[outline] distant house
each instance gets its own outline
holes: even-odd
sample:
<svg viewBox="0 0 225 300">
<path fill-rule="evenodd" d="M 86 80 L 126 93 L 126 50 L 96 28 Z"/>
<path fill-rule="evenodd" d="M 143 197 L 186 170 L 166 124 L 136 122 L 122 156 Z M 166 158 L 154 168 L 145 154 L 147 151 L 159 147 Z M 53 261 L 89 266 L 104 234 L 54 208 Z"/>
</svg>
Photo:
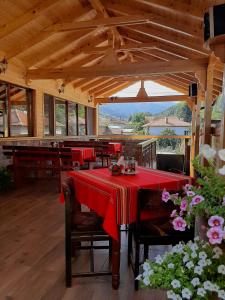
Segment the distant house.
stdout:
<svg viewBox="0 0 225 300">
<path fill-rule="evenodd" d="M 114 118 L 107 118 L 100 115 L 99 122 L 99 134 L 102 135 L 122 135 L 120 134 L 126 135 L 130 135 L 134 133 L 134 130 L 131 128 L 129 128 L 129 124 L 128 121 Z"/>
<path fill-rule="evenodd" d="M 11 121 L 11 126 L 10 131 L 11 129 L 11 134 L 16 136 L 17 135 L 27 135 L 28 133 L 28 127 L 27 112 L 16 109 L 11 109 L 11 113 L 10 117 Z M 6 122 L 3 117 L 3 115 L 1 115 L 0 118 L 0 132 L 4 133 L 3 132 L 3 128 L 5 127 L 3 123 Z"/>
<path fill-rule="evenodd" d="M 169 116 L 167 117 L 148 117 L 148 123 L 144 125 L 143 126 L 146 132 L 146 134 L 156 135 L 160 135 L 162 131 L 166 129 L 170 129 L 175 131 L 176 135 L 183 135 L 187 134 L 190 130 L 191 123 L 180 120 L 178 117 L 174 116 Z"/>
</svg>

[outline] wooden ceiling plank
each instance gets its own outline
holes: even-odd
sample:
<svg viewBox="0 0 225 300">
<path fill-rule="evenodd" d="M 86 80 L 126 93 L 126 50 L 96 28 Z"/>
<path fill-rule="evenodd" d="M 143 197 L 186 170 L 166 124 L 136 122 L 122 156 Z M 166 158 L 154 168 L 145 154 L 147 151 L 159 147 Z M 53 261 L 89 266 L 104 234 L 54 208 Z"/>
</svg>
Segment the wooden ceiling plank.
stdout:
<svg viewBox="0 0 225 300">
<path fill-rule="evenodd" d="M 103 38 L 102 34 L 98 35 L 100 36 L 94 36 L 89 38 L 88 42 L 83 41 L 80 45 L 77 45 L 71 50 L 62 54 L 63 55 L 58 56 L 54 59 L 52 59 L 47 63 L 43 64 L 42 68 L 43 67 L 48 67 L 52 68 L 60 66 L 65 63 L 67 63 L 71 60 L 72 60 L 77 56 L 80 54 L 85 52 L 85 49 L 89 49 L 90 45 L 96 46 L 97 45 L 104 43 L 105 41 Z M 98 55 L 94 54 L 90 55 L 85 55 L 86 59 L 86 62 L 88 62 L 88 58 L 89 56 L 90 60 L 94 59 L 98 57 L 103 57 L 103 53 L 98 53 Z"/>
<path fill-rule="evenodd" d="M 103 77 L 107 77 L 136 75 L 137 76 L 139 75 L 146 76 L 144 75 L 159 74 L 177 73 L 184 72 L 194 72 L 197 70 L 205 69 L 208 64 L 208 59 L 188 60 L 175 60 L 171 63 L 172 62 L 153 62 L 126 64 L 116 66 L 98 67 L 100 66 L 92 67 L 88 67 L 75 69 L 70 67 L 65 68 L 51 69 L 32 69 L 28 70 L 26 75 L 28 79 L 54 79 L 68 77 L 75 79 L 76 78 L 90 78 L 102 76 Z"/>
<path fill-rule="evenodd" d="M 199 21 L 197 23 L 193 20 L 187 24 L 188 23 L 185 23 L 180 20 L 178 21 L 173 18 L 172 19 L 170 14 L 165 15 L 165 12 L 163 16 L 159 14 L 154 13 L 154 10 L 150 10 L 151 12 L 152 17 L 150 19 L 148 23 L 151 24 L 156 25 L 162 28 L 166 28 L 174 32 L 178 32 L 184 35 L 189 35 L 202 37 L 202 28 Z M 138 5 L 134 6 L 132 6 L 132 2 L 128 5 L 124 5 L 121 3 L 106 1 L 105 4 L 106 9 L 111 12 L 118 15 L 125 15 L 130 14 L 128 15 L 142 14 L 146 13 L 146 10 L 140 9 Z"/>
<path fill-rule="evenodd" d="M 74 42 L 78 43 L 78 44 L 83 42 L 83 40 L 87 39 L 92 35 L 97 37 L 98 35 L 102 33 L 97 29 L 93 31 L 92 31 L 85 35 L 81 32 L 71 33 L 66 36 L 58 42 L 53 44 L 50 48 L 49 45 L 45 45 L 45 48 L 44 48 L 40 51 L 31 54 L 23 59 L 23 61 L 27 68 L 29 68 L 38 64 L 45 60 L 52 55 L 68 47 L 69 45 L 74 43 Z"/>
<path fill-rule="evenodd" d="M 188 92 L 187 88 L 182 87 L 175 84 L 169 80 L 168 80 L 165 78 L 161 77 L 160 79 L 153 80 L 156 82 L 162 85 L 170 88 L 182 93 L 186 94 Z"/>
<path fill-rule="evenodd" d="M 157 46 L 157 50 L 162 51 L 166 53 L 173 53 L 180 57 L 181 58 L 189 58 L 193 59 L 197 58 L 206 57 L 206 56 L 207 55 L 198 53 L 186 48 L 178 47 L 174 47 L 174 45 L 171 45 L 166 42 L 162 40 L 159 42 L 158 40 L 159 46 L 158 48 Z M 144 43 L 145 42 L 149 42 L 149 39 L 151 39 L 151 42 L 156 42 L 156 40 L 155 39 L 150 37 L 143 34 L 138 34 L 137 32 L 133 31 L 133 32 L 129 30 L 129 31 L 121 29 L 120 28 L 120 32 L 123 37 L 128 40 L 134 42 L 140 42 Z"/>
<path fill-rule="evenodd" d="M 16 44 L 7 51 L 7 58 L 10 59 L 21 54 L 32 47 L 40 43 L 55 34 L 54 32 L 41 31 L 32 38 L 27 39 L 26 42 L 20 43 L 20 41 L 17 41 Z M 89 18 L 96 13 L 95 10 L 90 10 L 84 9 L 80 10 L 79 10 L 75 16 L 74 15 L 72 20 L 70 15 L 68 16 L 66 15 L 62 16 L 64 20 L 71 21 L 75 19 L 76 20 L 81 20 L 84 18 Z M 55 24 L 55 21 L 53 21 L 52 24 Z"/>
<path fill-rule="evenodd" d="M 188 17 L 199 20 L 200 21 L 202 20 L 203 12 L 205 8 L 205 6 L 199 5 L 196 1 L 193 3 L 188 3 L 184 1 L 180 0 L 179 1 L 163 0 L 150 0 L 152 1 L 146 0 L 135 0 L 135 2 L 142 3 L 151 6 L 155 6 L 163 10 L 176 15 L 178 14 L 183 15 L 185 14 L 187 18 Z"/>
<path fill-rule="evenodd" d="M 136 26 L 127 27 L 125 26 L 121 29 L 128 31 L 133 31 L 139 34 L 145 35 L 154 39 L 160 42 L 163 42 L 177 47 L 184 48 L 197 53 L 208 55 L 209 51 L 203 49 L 203 41 L 199 42 L 198 42 L 193 39 L 189 39 L 185 37 L 186 38 L 176 35 L 172 35 L 164 31 L 155 29 L 150 27 L 146 25 L 134 25 Z"/>
<path fill-rule="evenodd" d="M 106 93 L 120 86 L 122 84 L 114 81 L 114 83 L 108 86 L 107 86 L 104 88 L 98 91 L 96 91 L 93 95 L 95 96 L 93 97 L 97 97 L 104 94 L 105 93 Z"/>
<path fill-rule="evenodd" d="M 28 23 L 32 21 L 39 16 L 53 5 L 60 1 L 58 0 L 40 0 L 42 1 L 38 1 L 38 3 L 30 9 L 20 16 L 16 18 L 12 21 L 8 23 L 1 26 L 0 29 L 0 40 L 12 33 L 23 26 L 27 25 Z"/>
<path fill-rule="evenodd" d="M 82 92 L 85 92 L 100 85 L 104 82 L 109 82 L 107 81 L 111 80 L 111 78 L 107 79 L 101 78 L 102 77 L 98 78 L 100 77 L 96 78 L 94 78 L 96 79 L 90 82 L 89 80 L 86 85 L 84 85 L 81 89 Z"/>
<path fill-rule="evenodd" d="M 102 90 L 103 90 L 108 87 L 115 84 L 116 83 L 118 82 L 113 78 L 111 79 L 106 82 L 104 82 L 100 85 L 95 88 L 89 90 L 89 94 L 93 95 L 93 94 L 97 93 Z"/>
</svg>

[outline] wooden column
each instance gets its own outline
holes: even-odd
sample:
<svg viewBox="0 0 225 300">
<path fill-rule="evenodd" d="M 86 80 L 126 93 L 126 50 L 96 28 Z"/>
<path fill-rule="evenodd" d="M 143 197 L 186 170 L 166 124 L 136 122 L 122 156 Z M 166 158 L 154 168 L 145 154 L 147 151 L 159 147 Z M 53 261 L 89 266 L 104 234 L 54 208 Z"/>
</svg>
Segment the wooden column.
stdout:
<svg viewBox="0 0 225 300">
<path fill-rule="evenodd" d="M 199 153 L 199 148 L 200 132 L 200 113 L 201 103 L 202 91 L 199 87 L 198 89 L 197 98 L 196 108 L 195 125 L 195 143 L 194 147 L 195 151 L 194 154 L 196 157 Z"/>
<path fill-rule="evenodd" d="M 95 114 L 95 133 L 98 138 L 99 132 L 99 104 L 96 105 Z"/>
<path fill-rule="evenodd" d="M 195 147 L 196 131 L 196 104 L 195 104 L 192 109 L 192 126 L 191 141 L 190 158 L 190 176 L 193 177 L 194 177 L 194 169 L 192 165 L 192 160 L 194 159 L 195 155 Z"/>
<path fill-rule="evenodd" d="M 223 80 L 222 97 L 223 117 L 221 121 L 220 138 L 220 148 L 223 149 L 225 148 L 225 66 L 224 64 Z"/>
<path fill-rule="evenodd" d="M 205 105 L 204 118 L 203 137 L 203 144 L 207 144 L 211 145 L 211 119 L 212 109 L 213 89 L 213 73 L 214 65 L 212 57 L 210 57 L 209 64 L 207 70 L 207 86 L 205 98 Z"/>
<path fill-rule="evenodd" d="M 195 177 L 195 174 L 194 169 L 192 165 L 192 161 L 199 153 L 199 148 L 200 128 L 200 111 L 201 105 L 202 91 L 200 87 L 200 84 L 198 84 L 198 88 L 196 101 L 192 111 L 192 129 L 191 144 L 191 148 L 190 167 L 190 176 Z"/>
<path fill-rule="evenodd" d="M 35 121 L 34 136 L 42 138 L 43 136 L 44 138 L 44 95 L 42 90 L 38 89 L 36 89 L 35 92 Z"/>
</svg>

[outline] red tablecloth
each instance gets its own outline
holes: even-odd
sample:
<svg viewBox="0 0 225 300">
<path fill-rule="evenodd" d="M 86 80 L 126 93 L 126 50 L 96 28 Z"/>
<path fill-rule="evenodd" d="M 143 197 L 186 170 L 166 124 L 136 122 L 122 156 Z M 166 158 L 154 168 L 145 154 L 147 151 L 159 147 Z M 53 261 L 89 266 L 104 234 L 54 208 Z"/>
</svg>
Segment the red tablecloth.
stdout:
<svg viewBox="0 0 225 300">
<path fill-rule="evenodd" d="M 137 167 L 137 175 L 130 175 L 112 176 L 108 169 L 100 169 L 77 171 L 72 171 L 68 172 L 68 175 L 75 179 L 74 180 L 76 191 L 76 196 L 79 202 L 86 205 L 95 211 L 104 218 L 103 226 L 106 232 L 115 239 L 118 240 L 119 236 L 118 231 L 118 225 L 123 224 L 128 224 L 134 222 L 136 218 L 137 192 L 139 188 L 165 189 L 172 190 L 180 189 L 184 184 L 190 182 L 192 178 L 185 176 L 142 167 Z"/>
<path fill-rule="evenodd" d="M 95 151 L 94 148 L 74 147 L 72 148 L 71 149 L 72 153 L 72 157 L 73 161 L 78 161 L 82 166 L 84 163 L 84 161 L 95 161 L 96 159 Z"/>
<path fill-rule="evenodd" d="M 110 142 L 108 145 L 108 153 L 114 155 L 118 154 L 117 153 L 122 151 L 122 147 L 121 143 L 116 143 Z"/>
</svg>

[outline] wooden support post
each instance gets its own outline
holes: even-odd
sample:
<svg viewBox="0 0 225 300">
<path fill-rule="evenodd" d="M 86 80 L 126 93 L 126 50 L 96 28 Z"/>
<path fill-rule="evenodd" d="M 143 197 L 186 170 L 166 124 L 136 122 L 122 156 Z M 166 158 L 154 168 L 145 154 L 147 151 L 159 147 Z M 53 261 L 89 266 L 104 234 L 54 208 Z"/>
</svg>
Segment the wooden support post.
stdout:
<svg viewBox="0 0 225 300">
<path fill-rule="evenodd" d="M 221 121 L 220 138 L 220 148 L 223 149 L 225 148 L 225 64 L 224 66 L 223 79 L 222 96 L 222 101 L 223 113 L 223 117 Z"/>
<path fill-rule="evenodd" d="M 96 116 L 95 119 L 95 133 L 98 138 L 99 132 L 99 105 L 96 105 L 95 116 Z"/>
<path fill-rule="evenodd" d="M 196 131 L 195 133 L 196 129 L 196 105 L 194 105 L 192 109 L 192 125 L 191 142 L 190 159 L 190 176 L 193 177 L 194 177 L 194 169 L 192 163 L 193 158 L 194 160 L 195 154 L 195 147 Z"/>
<path fill-rule="evenodd" d="M 197 94 L 197 101 L 196 108 L 195 125 L 195 143 L 194 147 L 195 151 L 195 155 L 196 157 L 199 153 L 199 148 L 200 132 L 200 112 L 201 104 L 202 92 L 203 92 L 199 87 Z"/>
<path fill-rule="evenodd" d="M 207 87 L 205 101 L 204 121 L 203 134 L 203 144 L 206 144 L 211 145 L 211 118 L 212 108 L 213 88 L 213 74 L 214 64 L 212 60 L 212 55 L 210 58 L 208 67 L 207 72 Z"/>
</svg>

